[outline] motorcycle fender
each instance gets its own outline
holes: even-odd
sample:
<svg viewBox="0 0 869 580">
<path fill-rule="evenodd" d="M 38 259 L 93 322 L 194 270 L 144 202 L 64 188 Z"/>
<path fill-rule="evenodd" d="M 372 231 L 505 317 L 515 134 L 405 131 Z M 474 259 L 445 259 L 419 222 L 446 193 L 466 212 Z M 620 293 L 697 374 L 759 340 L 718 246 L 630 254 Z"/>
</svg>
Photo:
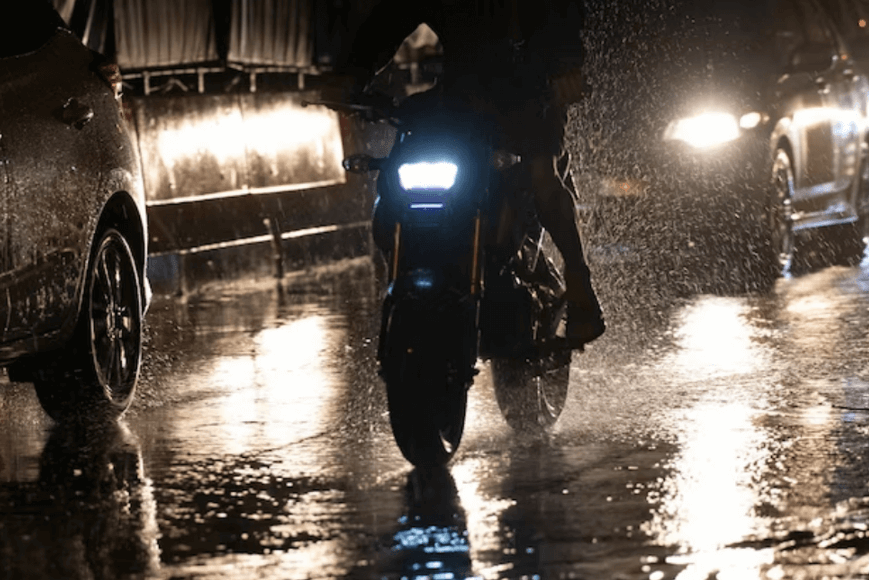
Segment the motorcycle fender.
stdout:
<svg viewBox="0 0 869 580">
<path fill-rule="evenodd" d="M 456 371 L 460 380 L 468 384 L 472 380 L 478 352 L 478 334 L 476 300 L 469 304 L 455 303 L 447 309 L 442 303 L 436 306 L 428 302 L 423 303 L 410 297 L 387 296 L 384 302 L 378 351 L 382 373 L 389 373 L 391 365 L 399 364 L 407 352 L 424 352 L 448 362 Z"/>
<path fill-rule="evenodd" d="M 487 280 L 485 293 L 480 306 L 480 351 L 483 358 L 517 356 L 534 348 L 534 331 L 535 312 L 533 298 L 527 288 L 511 280 L 508 272 L 494 280 Z"/>
</svg>

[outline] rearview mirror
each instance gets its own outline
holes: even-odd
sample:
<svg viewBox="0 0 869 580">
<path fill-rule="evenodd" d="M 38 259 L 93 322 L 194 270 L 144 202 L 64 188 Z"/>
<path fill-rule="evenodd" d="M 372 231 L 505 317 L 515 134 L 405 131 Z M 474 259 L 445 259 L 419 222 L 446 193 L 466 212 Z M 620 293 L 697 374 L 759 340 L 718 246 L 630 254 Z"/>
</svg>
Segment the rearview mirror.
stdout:
<svg viewBox="0 0 869 580">
<path fill-rule="evenodd" d="M 347 157 L 342 161 L 342 165 L 346 172 L 361 174 L 380 169 L 380 159 L 374 158 L 366 154 L 357 154 Z"/>
</svg>

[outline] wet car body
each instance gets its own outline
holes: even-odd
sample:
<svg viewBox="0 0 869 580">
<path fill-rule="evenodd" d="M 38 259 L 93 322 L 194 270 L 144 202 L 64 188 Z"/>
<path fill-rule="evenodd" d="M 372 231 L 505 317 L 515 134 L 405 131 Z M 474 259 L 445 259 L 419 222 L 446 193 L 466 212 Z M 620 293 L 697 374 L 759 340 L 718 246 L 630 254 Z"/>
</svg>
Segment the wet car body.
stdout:
<svg viewBox="0 0 869 580">
<path fill-rule="evenodd" d="M 141 173 L 138 159 L 120 107 L 118 70 L 100 55 L 86 48 L 53 12 L 34 3 L 29 7 L 10 8 L 6 27 L 18 27 L 20 33 L 0 45 L 0 297 L 0 365 L 9 366 L 10 379 L 30 380 L 75 348 L 82 348 L 77 331 L 83 332 L 85 343 L 95 331 L 81 328 L 88 299 L 89 267 L 93 278 L 98 245 L 107 232 L 115 232 L 108 249 L 131 255 L 128 266 L 110 274 L 117 279 L 123 270 L 125 282 L 134 285 L 131 303 L 138 303 L 128 325 L 136 342 L 149 293 L 145 271 L 147 231 Z M 103 318 L 113 340 L 122 334 L 120 305 L 113 312 L 90 313 Z M 44 376 L 42 382 L 59 381 L 58 375 Z M 138 356 L 131 355 L 131 360 L 138 370 Z"/>
<path fill-rule="evenodd" d="M 587 68 L 593 93 L 578 107 L 582 192 L 606 203 L 613 200 L 621 208 L 645 197 L 646 208 L 657 205 L 682 227 L 703 231 L 717 251 L 729 246 L 757 276 L 750 285 L 767 285 L 785 266 L 774 214 L 783 212 L 787 234 L 821 228 L 835 237 L 853 238 L 865 209 L 861 207 L 861 176 L 866 166 L 866 115 L 867 81 L 824 8 L 812 0 L 774 0 L 694 3 L 681 0 L 618 3 L 619 11 L 592 0 L 588 3 Z M 781 209 L 773 178 L 779 151 L 786 155 L 793 177 L 788 208 Z M 863 252 L 851 238 L 852 256 Z"/>
</svg>

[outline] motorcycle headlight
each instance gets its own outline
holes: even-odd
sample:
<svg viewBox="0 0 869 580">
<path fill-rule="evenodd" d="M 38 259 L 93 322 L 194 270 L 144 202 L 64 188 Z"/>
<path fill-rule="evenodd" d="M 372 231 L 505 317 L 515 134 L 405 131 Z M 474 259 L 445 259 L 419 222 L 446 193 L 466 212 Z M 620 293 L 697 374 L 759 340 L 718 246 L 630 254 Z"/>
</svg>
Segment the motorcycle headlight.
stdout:
<svg viewBox="0 0 869 580">
<path fill-rule="evenodd" d="M 443 161 L 445 162 L 426 162 L 404 163 L 398 169 L 400 185 L 405 191 L 422 190 L 430 191 L 435 190 L 448 191 L 455 184 L 458 168 L 455 163 Z"/>
<path fill-rule="evenodd" d="M 680 140 L 696 148 L 707 148 L 733 141 L 740 136 L 740 124 L 736 117 L 728 113 L 716 112 L 710 112 L 691 117 L 679 119 L 670 123 L 664 134 L 664 140 Z"/>
</svg>

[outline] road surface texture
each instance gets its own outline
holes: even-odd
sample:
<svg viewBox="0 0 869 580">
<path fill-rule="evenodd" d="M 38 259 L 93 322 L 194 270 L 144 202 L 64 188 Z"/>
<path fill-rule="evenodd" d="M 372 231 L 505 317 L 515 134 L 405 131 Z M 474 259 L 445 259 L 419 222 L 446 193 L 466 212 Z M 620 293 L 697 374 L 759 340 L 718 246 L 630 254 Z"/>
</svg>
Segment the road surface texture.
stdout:
<svg viewBox="0 0 869 580">
<path fill-rule="evenodd" d="M 145 361 L 134 406 L 120 422 L 108 425 L 56 426 L 43 414 L 30 384 L 0 384 L 0 578 L 320 579 L 325 578 L 542 578 L 683 580 L 818 579 L 869 578 L 869 444 L 869 267 L 829 267 L 781 281 L 766 294 L 673 292 L 654 272 L 612 271 L 607 257 L 592 263 L 610 326 L 607 334 L 573 359 L 570 399 L 550 436 L 534 439 L 513 434 L 497 408 L 486 362 L 471 391 L 465 437 L 454 460 L 443 471 L 417 472 L 402 458 L 390 434 L 383 384 L 373 363 L 379 303 L 371 265 L 364 260 L 288 277 L 280 293 L 271 280 L 219 288 L 187 298 L 157 298 L 149 312 Z"/>
</svg>

